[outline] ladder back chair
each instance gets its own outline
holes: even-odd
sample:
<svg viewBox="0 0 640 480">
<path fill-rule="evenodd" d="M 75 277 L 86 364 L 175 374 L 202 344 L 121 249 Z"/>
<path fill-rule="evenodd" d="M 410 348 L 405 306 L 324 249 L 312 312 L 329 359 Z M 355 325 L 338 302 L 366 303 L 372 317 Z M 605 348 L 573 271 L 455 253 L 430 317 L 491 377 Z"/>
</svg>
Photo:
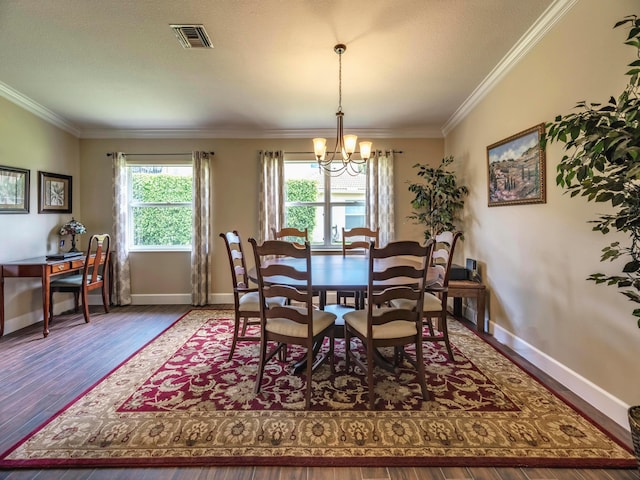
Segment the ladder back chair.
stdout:
<svg viewBox="0 0 640 480">
<path fill-rule="evenodd" d="M 423 245 L 413 241 L 394 241 L 381 248 L 371 246 L 369 256 L 368 301 L 365 309 L 349 312 L 344 315 L 345 327 L 346 369 L 349 373 L 351 360 L 365 372 L 369 391 L 369 409 L 375 409 L 374 369 L 379 347 L 394 347 L 394 371 L 398 376 L 400 363 L 404 358 L 415 368 L 423 399 L 428 400 L 423 352 L 422 331 L 422 307 L 424 300 L 426 277 L 432 253 L 433 241 Z M 365 349 L 365 360 L 352 350 L 352 338 L 358 338 Z M 411 359 L 404 349 L 405 345 L 415 344 L 415 357 Z M 378 306 L 387 304 L 393 301 L 401 301 L 401 306 L 397 307 Z"/>
<path fill-rule="evenodd" d="M 427 285 L 424 299 L 423 312 L 424 322 L 428 331 L 423 337 L 423 341 L 438 342 L 444 342 L 450 359 L 455 361 L 449 338 L 447 319 L 448 315 L 447 306 L 449 282 L 454 251 L 461 232 L 455 232 L 445 231 L 435 236 L 435 242 L 432 256 L 431 275 L 435 280 Z M 434 330 L 432 318 L 438 318 L 438 333 Z M 393 301 L 392 306 L 401 306 L 401 301 Z"/>
<path fill-rule="evenodd" d="M 295 243 L 298 247 L 303 247 L 305 242 L 308 242 L 308 228 L 301 230 L 291 227 L 285 227 L 278 231 L 274 228 L 271 229 L 272 231 L 273 240 L 284 240 L 289 241 Z"/>
<path fill-rule="evenodd" d="M 51 280 L 50 287 L 49 318 L 53 318 L 53 293 L 58 292 L 70 292 L 74 294 L 74 309 L 77 313 L 79 306 L 79 299 L 81 298 L 84 319 L 86 323 L 90 322 L 88 299 L 88 292 L 100 289 L 105 313 L 109 313 L 109 306 L 108 271 L 110 256 L 110 236 L 106 234 L 95 234 L 90 237 L 84 262 L 82 273 L 68 275 Z"/>
<path fill-rule="evenodd" d="M 260 323 L 260 298 L 257 287 L 250 287 L 248 278 L 245 258 L 241 239 L 237 231 L 233 230 L 219 235 L 224 241 L 228 257 L 232 281 L 234 301 L 234 325 L 232 342 L 229 353 L 228 362 L 232 359 L 238 341 L 248 341 L 259 342 L 261 337 L 259 331 L 247 336 L 247 328 L 252 325 L 259 327 Z M 270 305 L 283 304 L 285 299 L 279 298 L 270 299 Z"/>
<path fill-rule="evenodd" d="M 437 282 L 428 286 L 426 290 L 423 309 L 424 313 L 424 317 L 430 334 L 424 336 L 424 341 L 439 342 L 444 342 L 450 359 L 455 361 L 449 338 L 447 322 L 448 313 L 447 308 L 448 292 L 448 288 L 455 248 L 458 240 L 462 234 L 458 232 L 445 231 L 435 236 L 435 242 L 432 267 L 436 270 L 438 278 Z M 432 318 L 438 318 L 438 328 L 440 335 L 435 334 L 433 327 Z"/>
<path fill-rule="evenodd" d="M 363 255 L 367 254 L 372 241 L 378 246 L 379 238 L 379 234 L 378 230 L 373 230 L 366 227 L 356 227 L 347 230 L 343 226 L 342 231 L 342 251 L 343 257 L 351 253 L 355 253 Z M 343 298 L 346 306 L 346 299 L 354 297 L 354 307 L 361 310 L 364 306 L 364 296 L 358 292 L 337 291 L 337 303 L 340 304 Z"/>
<path fill-rule="evenodd" d="M 310 409 L 313 371 L 328 359 L 334 372 L 334 326 L 337 315 L 313 308 L 312 295 L 311 252 L 309 243 L 305 242 L 304 247 L 300 248 L 289 242 L 277 240 L 265 241 L 261 246 L 251 237 L 249 241 L 253 247 L 261 304 L 261 323 L 262 333 L 258 373 L 256 378 L 255 393 L 259 394 L 266 365 L 274 356 L 288 345 L 300 345 L 306 349 L 306 381 L 305 408 Z M 329 352 L 324 356 L 316 359 L 317 351 L 314 347 L 322 345 L 325 338 L 329 338 Z M 281 306 L 265 307 L 270 299 L 276 297 L 283 297 L 288 300 L 288 304 Z M 279 263 L 283 256 L 293 261 L 296 265 Z M 275 346 L 268 352 L 268 344 L 275 342 Z"/>
</svg>

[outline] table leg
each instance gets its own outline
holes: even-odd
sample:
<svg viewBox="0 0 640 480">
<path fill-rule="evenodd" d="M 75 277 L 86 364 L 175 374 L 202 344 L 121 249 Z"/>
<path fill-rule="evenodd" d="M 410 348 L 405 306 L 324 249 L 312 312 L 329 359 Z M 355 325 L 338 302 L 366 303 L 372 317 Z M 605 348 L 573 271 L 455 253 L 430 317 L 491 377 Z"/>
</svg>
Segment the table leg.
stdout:
<svg viewBox="0 0 640 480">
<path fill-rule="evenodd" d="M 4 278 L 3 269 L 0 265 L 0 337 L 2 337 L 4 333 Z"/>
<path fill-rule="evenodd" d="M 49 333 L 49 318 L 50 296 L 50 279 L 48 274 L 43 270 L 41 277 L 42 281 L 42 289 L 43 311 L 44 326 L 43 329 L 43 335 L 46 339 Z M 44 265 L 43 269 L 47 267 Z"/>
<path fill-rule="evenodd" d="M 485 312 L 486 290 L 482 289 L 478 291 L 476 306 L 477 310 L 476 315 L 476 328 L 478 332 L 483 333 L 485 332 Z"/>
</svg>

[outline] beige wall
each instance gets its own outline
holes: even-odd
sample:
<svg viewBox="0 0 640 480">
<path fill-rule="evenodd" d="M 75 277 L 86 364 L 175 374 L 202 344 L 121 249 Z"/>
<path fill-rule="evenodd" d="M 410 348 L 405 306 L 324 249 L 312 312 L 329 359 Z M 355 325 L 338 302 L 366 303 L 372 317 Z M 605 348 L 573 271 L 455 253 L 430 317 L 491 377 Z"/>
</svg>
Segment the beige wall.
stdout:
<svg viewBox="0 0 640 480">
<path fill-rule="evenodd" d="M 172 140 L 140 139 L 82 139 L 81 144 L 81 168 L 84 180 L 81 187 L 83 202 L 83 219 L 87 228 L 111 231 L 111 167 L 106 152 L 119 151 L 130 153 L 180 153 L 195 150 L 214 151 L 212 179 L 213 187 L 212 224 L 213 241 L 211 298 L 215 301 L 231 301 L 231 283 L 223 241 L 216 236 L 221 232 L 237 229 L 245 240 L 257 234 L 259 171 L 258 150 L 281 149 L 287 151 L 311 151 L 311 139 L 176 139 Z M 132 296 L 135 303 L 182 303 L 190 301 L 189 252 L 160 253 L 150 252 L 139 253 L 133 252 L 131 256 Z M 391 149 L 404 152 L 396 155 L 395 172 L 396 206 L 396 238 L 422 239 L 422 229 L 405 218 L 410 212 L 410 195 L 406 184 L 417 179 L 413 165 L 417 163 L 436 163 L 443 157 L 444 139 L 375 139 L 374 146 L 378 149 Z"/>
<path fill-rule="evenodd" d="M 547 147 L 547 204 L 487 208 L 487 169 L 486 146 L 540 123 L 553 120 L 556 115 L 569 113 L 577 101 L 604 102 L 621 91 L 626 82 L 626 65 L 634 60 L 634 49 L 623 44 L 627 31 L 612 28 L 615 22 L 632 13 L 638 13 L 638 0 L 619 0 L 612 2 L 581 0 L 446 138 L 445 151 L 461 160 L 462 175 L 471 191 L 466 210 L 464 254 L 480 260 L 484 277 L 489 289 L 489 314 L 495 333 L 533 356 L 548 372 L 581 388 L 592 387 L 589 400 L 595 403 L 609 401 L 614 408 L 619 399 L 618 419 L 625 423 L 624 403 L 633 404 L 640 402 L 640 365 L 638 361 L 640 330 L 631 314 L 634 306 L 613 287 L 601 286 L 585 280 L 592 272 L 619 273 L 620 264 L 599 263 L 600 250 L 615 238 L 592 231 L 587 222 L 605 211 L 603 205 L 586 202 L 583 198 L 571 198 L 555 185 L 555 171 L 563 150 L 556 144 Z"/>
<path fill-rule="evenodd" d="M 0 97 L 0 165 L 23 168 L 30 170 L 30 210 L 28 214 L 0 214 L 0 263 L 7 261 L 39 256 L 58 251 L 58 229 L 62 224 L 71 219 L 71 215 L 81 218 L 80 186 L 81 182 L 79 163 L 79 141 L 75 138 L 5 99 Z M 40 282 L 29 279 L 6 279 L 5 284 L 5 307 L 6 331 L 9 332 L 38 321 L 42 321 L 42 303 Z M 69 175 L 73 176 L 73 214 L 38 213 L 38 171 Z"/>
</svg>

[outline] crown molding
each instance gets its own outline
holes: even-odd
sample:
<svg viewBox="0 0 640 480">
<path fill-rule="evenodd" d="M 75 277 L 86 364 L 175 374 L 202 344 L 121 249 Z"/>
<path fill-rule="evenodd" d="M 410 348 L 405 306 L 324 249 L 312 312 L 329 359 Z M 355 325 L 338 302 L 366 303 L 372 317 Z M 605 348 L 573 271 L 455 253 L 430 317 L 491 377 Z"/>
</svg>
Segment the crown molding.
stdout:
<svg viewBox="0 0 640 480">
<path fill-rule="evenodd" d="M 555 0 L 540 17 L 519 40 L 488 75 L 454 113 L 442 128 L 442 134 L 446 137 L 475 107 L 507 74 L 546 34 L 579 0 Z"/>
<path fill-rule="evenodd" d="M 324 136 L 332 139 L 336 133 L 336 129 L 309 129 L 267 130 L 217 129 L 121 129 L 89 129 L 80 131 L 79 138 L 86 139 L 101 139 L 134 138 L 141 139 L 164 138 L 189 139 L 193 138 L 248 139 L 262 139 L 266 138 L 287 139 L 307 139 L 319 136 Z M 422 128 L 400 129 L 352 129 L 362 138 L 442 138 L 442 132 L 440 128 L 434 127 L 426 127 Z"/>
<path fill-rule="evenodd" d="M 59 128 L 79 138 L 81 131 L 66 120 L 45 107 L 30 99 L 14 89 L 5 84 L 0 81 L 0 95 L 15 104 Z"/>
</svg>

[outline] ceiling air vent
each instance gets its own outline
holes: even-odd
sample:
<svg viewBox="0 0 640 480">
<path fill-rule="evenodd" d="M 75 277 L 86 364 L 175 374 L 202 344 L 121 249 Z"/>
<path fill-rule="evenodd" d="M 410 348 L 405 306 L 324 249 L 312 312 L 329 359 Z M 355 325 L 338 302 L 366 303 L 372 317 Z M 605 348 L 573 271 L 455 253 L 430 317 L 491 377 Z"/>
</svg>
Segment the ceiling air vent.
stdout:
<svg viewBox="0 0 640 480">
<path fill-rule="evenodd" d="M 180 42 L 183 48 L 213 48 L 212 43 L 203 25 L 170 25 L 176 36 Z"/>
</svg>

